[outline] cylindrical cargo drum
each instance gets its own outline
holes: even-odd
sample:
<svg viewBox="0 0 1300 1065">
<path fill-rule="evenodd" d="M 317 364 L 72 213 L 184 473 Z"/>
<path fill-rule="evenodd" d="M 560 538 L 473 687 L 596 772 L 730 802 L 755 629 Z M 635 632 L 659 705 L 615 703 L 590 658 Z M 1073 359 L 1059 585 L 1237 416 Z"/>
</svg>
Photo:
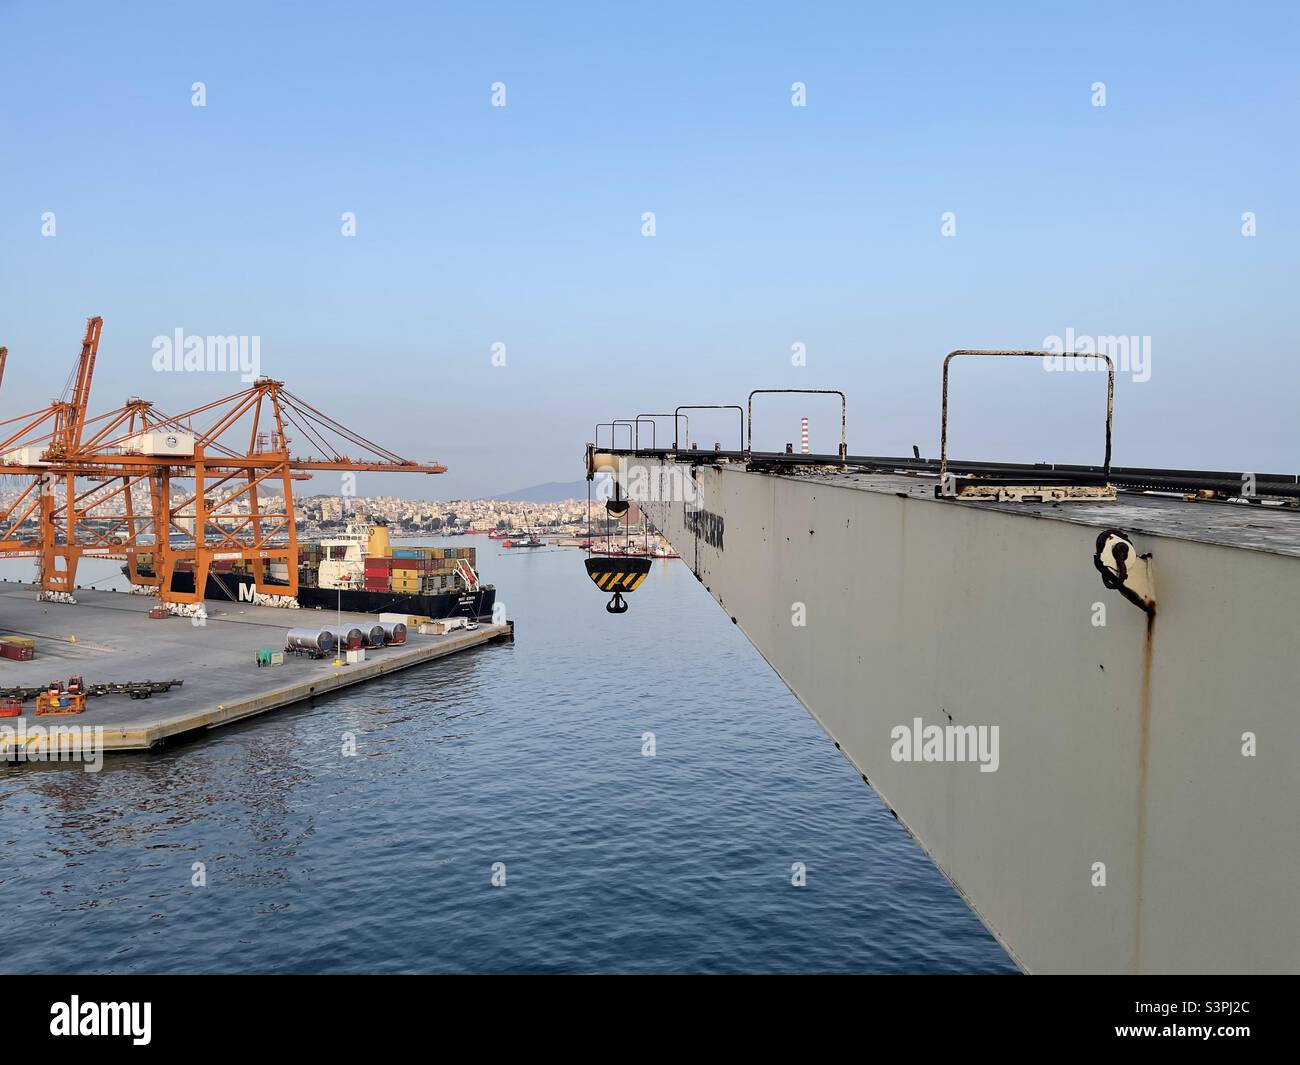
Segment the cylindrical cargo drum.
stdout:
<svg viewBox="0 0 1300 1065">
<path fill-rule="evenodd" d="M 364 640 L 364 632 L 360 627 L 345 624 L 341 626 L 327 626 L 323 631 L 332 635 L 338 648 L 344 650 L 355 650 L 362 647 Z"/>
<path fill-rule="evenodd" d="M 401 622 L 381 622 L 379 626 L 383 631 L 386 644 L 401 645 L 406 642 L 407 634 L 407 626 Z"/>
<path fill-rule="evenodd" d="M 285 650 L 316 655 L 326 655 L 333 651 L 335 644 L 335 639 L 332 633 L 327 630 L 299 628 L 287 631 L 285 645 Z"/>
<path fill-rule="evenodd" d="M 381 648 L 388 642 L 386 630 L 382 624 L 377 623 L 368 628 L 365 633 L 366 639 L 366 643 L 367 647 Z"/>
</svg>

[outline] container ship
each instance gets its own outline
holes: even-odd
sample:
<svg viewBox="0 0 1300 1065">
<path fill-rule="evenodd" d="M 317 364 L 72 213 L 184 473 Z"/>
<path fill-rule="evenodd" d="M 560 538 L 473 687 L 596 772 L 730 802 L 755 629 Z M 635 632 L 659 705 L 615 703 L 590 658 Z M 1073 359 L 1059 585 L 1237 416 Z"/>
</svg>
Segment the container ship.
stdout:
<svg viewBox="0 0 1300 1065">
<path fill-rule="evenodd" d="M 457 547 L 391 546 L 387 526 L 352 524 L 340 535 L 300 546 L 297 602 L 303 607 L 317 607 L 363 613 L 395 612 L 436 619 L 459 616 L 478 618 L 492 615 L 495 599 L 495 586 L 482 584 L 477 577 L 475 549 Z M 217 601 L 254 602 L 254 577 L 246 561 L 216 559 L 210 567 L 203 598 Z M 179 562 L 171 583 L 177 591 L 191 592 L 194 585 L 191 564 Z M 268 583 L 288 579 L 283 564 L 269 563 Z M 152 576 L 151 559 L 142 552 L 138 564 L 141 575 Z"/>
</svg>

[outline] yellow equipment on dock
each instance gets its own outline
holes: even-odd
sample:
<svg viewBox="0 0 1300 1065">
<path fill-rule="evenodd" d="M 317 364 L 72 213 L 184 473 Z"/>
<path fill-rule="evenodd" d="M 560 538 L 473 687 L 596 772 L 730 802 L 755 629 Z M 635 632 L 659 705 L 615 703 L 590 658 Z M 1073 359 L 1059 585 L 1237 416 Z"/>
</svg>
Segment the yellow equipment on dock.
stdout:
<svg viewBox="0 0 1300 1065">
<path fill-rule="evenodd" d="M 86 706 L 86 695 L 82 692 L 75 693 L 64 691 L 57 692 L 48 691 L 40 693 L 37 697 L 36 715 L 67 715 L 84 713 Z"/>
</svg>

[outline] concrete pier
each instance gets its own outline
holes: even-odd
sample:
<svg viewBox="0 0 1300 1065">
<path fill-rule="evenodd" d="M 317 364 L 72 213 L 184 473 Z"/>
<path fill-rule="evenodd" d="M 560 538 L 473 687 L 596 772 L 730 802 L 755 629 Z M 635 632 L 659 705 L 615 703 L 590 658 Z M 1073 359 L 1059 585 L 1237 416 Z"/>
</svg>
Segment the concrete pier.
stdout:
<svg viewBox="0 0 1300 1065">
<path fill-rule="evenodd" d="M 35 716 L 33 702 L 26 703 L 24 718 L 1 718 L 0 725 L 18 730 L 23 719 L 27 726 L 102 727 L 105 751 L 147 750 L 173 738 L 224 725 L 511 636 L 510 626 L 482 623 L 478 631 L 458 631 L 439 637 L 409 632 L 406 645 L 367 650 L 365 662 L 335 667 L 333 655 L 319 660 L 287 654 L 283 666 L 256 667 L 258 648 L 282 649 L 288 628 L 333 625 L 340 616 L 334 611 L 310 609 L 288 610 L 237 603 L 208 602 L 206 623 L 198 625 L 185 618 L 149 619 L 147 612 L 157 599 L 123 593 L 78 590 L 76 605 L 38 602 L 32 585 L 0 583 L 0 633 L 33 636 L 37 654 L 31 662 L 0 660 L 0 688 L 34 687 L 79 673 L 87 684 L 182 679 L 183 686 L 145 700 L 119 695 L 91 696 L 82 715 Z M 376 616 L 344 613 L 343 622 L 374 624 Z M 0 760 L 12 753 L 7 735 L 0 731 Z"/>
</svg>

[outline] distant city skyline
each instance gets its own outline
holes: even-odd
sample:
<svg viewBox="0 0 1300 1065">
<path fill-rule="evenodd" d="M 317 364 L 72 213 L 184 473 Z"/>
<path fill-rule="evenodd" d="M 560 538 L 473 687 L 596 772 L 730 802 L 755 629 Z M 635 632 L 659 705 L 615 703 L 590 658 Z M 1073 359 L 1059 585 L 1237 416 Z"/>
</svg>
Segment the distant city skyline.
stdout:
<svg viewBox="0 0 1300 1065">
<path fill-rule="evenodd" d="M 0 420 L 44 404 L 64 386 L 87 315 L 105 316 L 92 412 L 139 395 L 175 411 L 239 390 L 242 369 L 185 371 L 159 337 L 255 339 L 260 371 L 399 454 L 449 466 L 439 478 L 360 476 L 359 490 L 421 496 L 475 495 L 576 478 L 595 423 L 693 403 L 742 403 L 752 387 L 840 388 L 847 393 L 849 450 L 869 454 L 937 453 L 941 359 L 953 347 L 1044 348 L 1052 337 L 1133 338 L 1151 357 L 1143 373 L 1120 373 L 1115 406 L 1115 463 L 1289 471 L 1297 466 L 1292 413 L 1300 329 L 1289 309 L 1300 262 L 1294 186 L 1300 167 L 1296 8 L 1283 4 L 1046 7 L 719 4 L 537 6 L 505 2 L 486 8 L 393 4 L 366 10 L 328 3 L 300 9 L 166 7 L 132 19 L 108 5 L 73 4 L 58 26 L 42 4 L 8 4 L 0 12 L 0 34 L 12 45 L 0 74 L 5 171 L 0 180 L 0 344 L 9 345 Z M 960 366 L 953 379 L 953 453 L 979 459 L 1099 461 L 1104 390 L 1098 375 L 1048 374 L 1023 366 Z M 835 450 L 840 419 L 829 400 L 764 398 L 755 413 L 756 445 L 780 448 L 810 416 L 813 450 Z M 698 415 L 696 439 L 727 444 L 738 431 L 730 417 Z"/>
<path fill-rule="evenodd" d="M 585 496 L 562 500 L 532 501 L 512 501 L 492 499 L 419 500 L 396 496 L 294 495 L 294 516 L 299 536 L 310 538 L 316 528 L 333 523 L 381 521 L 400 529 L 437 530 L 444 527 L 483 532 L 500 528 L 521 529 L 563 526 L 576 527 L 605 520 L 605 510 L 597 504 L 589 507 Z M 98 521 L 121 523 L 107 530 L 111 536 L 126 536 L 125 500 L 114 497 L 96 512 Z M 138 533 L 152 538 L 148 488 L 138 484 L 132 492 Z M 270 491 L 259 494 L 259 509 L 262 514 L 274 514 L 283 510 L 283 496 Z M 193 534 L 194 516 L 184 514 L 172 517 L 173 531 Z M 21 489 L 0 485 L 0 511 L 14 504 Z M 246 498 L 232 504 L 231 511 L 235 518 L 252 513 Z M 182 499 L 192 491 L 192 486 L 177 482 L 173 487 L 173 500 Z M 33 515 L 18 532 L 36 535 L 36 519 Z M 216 535 L 217 526 L 210 523 L 208 536 Z"/>
</svg>

